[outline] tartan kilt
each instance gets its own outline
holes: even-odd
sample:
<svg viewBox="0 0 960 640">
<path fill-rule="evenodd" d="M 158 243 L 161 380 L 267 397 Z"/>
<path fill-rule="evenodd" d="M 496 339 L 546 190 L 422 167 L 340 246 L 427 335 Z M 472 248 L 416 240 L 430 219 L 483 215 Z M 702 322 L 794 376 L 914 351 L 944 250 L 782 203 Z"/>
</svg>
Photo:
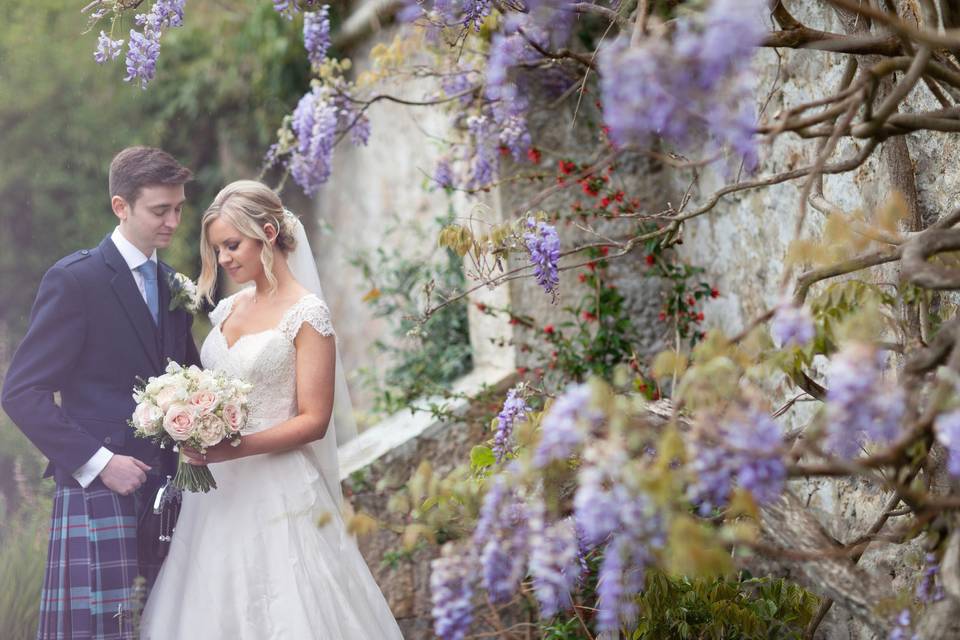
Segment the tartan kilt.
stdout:
<svg viewBox="0 0 960 640">
<path fill-rule="evenodd" d="M 140 494 L 122 496 L 107 489 L 98 478 L 86 488 L 58 485 L 55 491 L 46 570 L 41 596 L 40 619 L 37 640 L 125 640 L 135 638 L 134 616 L 138 616 L 144 594 L 134 594 L 134 580 L 143 575 L 151 585 L 160 567 L 138 567 L 136 530 Z"/>
</svg>

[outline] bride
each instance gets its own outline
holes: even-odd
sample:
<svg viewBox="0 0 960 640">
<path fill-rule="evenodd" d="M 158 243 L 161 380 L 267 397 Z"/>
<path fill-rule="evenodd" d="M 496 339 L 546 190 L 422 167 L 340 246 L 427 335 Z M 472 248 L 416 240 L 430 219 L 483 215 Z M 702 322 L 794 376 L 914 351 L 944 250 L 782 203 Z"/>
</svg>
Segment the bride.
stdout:
<svg viewBox="0 0 960 640">
<path fill-rule="evenodd" d="M 203 216 L 201 236 L 202 273 L 197 286 L 209 300 L 219 264 L 235 282 L 255 284 L 221 301 L 210 315 L 212 329 L 200 350 L 204 368 L 222 370 L 253 385 L 250 416 L 239 447 L 224 444 L 208 449 L 205 456 L 188 451 L 194 464 L 209 464 L 220 488 L 206 494 L 184 493 L 181 513 L 168 554 L 142 615 L 142 638 L 150 640 L 204 638 L 365 640 L 403 638 L 386 602 L 341 518 L 337 455 L 337 431 L 343 437 L 349 417 L 333 409 L 343 399 L 342 374 L 338 375 L 334 333 L 304 229 L 271 189 L 255 181 L 236 181 L 223 189 Z"/>
</svg>

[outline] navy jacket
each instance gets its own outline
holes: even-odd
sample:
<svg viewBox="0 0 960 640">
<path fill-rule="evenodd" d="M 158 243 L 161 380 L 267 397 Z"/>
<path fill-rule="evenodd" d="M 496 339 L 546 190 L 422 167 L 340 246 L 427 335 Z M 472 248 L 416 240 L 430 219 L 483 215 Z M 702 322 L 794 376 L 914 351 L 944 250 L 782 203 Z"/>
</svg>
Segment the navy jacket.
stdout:
<svg viewBox="0 0 960 640">
<path fill-rule="evenodd" d="M 43 277 L 33 308 L 28 331 L 14 354 L 2 389 L 2 406 L 11 419 L 50 461 L 45 476 L 55 475 L 58 483 L 79 486 L 72 476 L 102 446 L 116 453 L 134 456 L 150 464 L 171 456 L 148 440 L 135 437 L 127 422 L 136 406 L 131 394 L 139 376 L 142 380 L 162 373 L 169 358 L 184 365 L 199 364 L 199 354 L 191 334 L 192 316 L 181 308 L 169 312 L 170 291 L 167 280 L 175 271 L 161 262 L 158 283 L 161 327 L 157 328 L 128 266 L 108 235 L 96 249 L 79 251 L 57 262 Z M 54 393 L 60 393 L 60 405 L 55 404 Z"/>
</svg>

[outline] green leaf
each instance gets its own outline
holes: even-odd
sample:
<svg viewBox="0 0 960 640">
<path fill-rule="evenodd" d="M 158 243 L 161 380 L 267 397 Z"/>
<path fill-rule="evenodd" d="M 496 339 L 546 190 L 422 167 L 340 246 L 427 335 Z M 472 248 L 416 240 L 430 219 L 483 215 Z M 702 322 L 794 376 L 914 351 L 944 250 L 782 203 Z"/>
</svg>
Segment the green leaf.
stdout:
<svg viewBox="0 0 960 640">
<path fill-rule="evenodd" d="M 472 448 L 470 454 L 470 461 L 472 470 L 481 470 L 491 466 L 497 461 L 491 448 L 483 445 L 477 445 Z"/>
</svg>

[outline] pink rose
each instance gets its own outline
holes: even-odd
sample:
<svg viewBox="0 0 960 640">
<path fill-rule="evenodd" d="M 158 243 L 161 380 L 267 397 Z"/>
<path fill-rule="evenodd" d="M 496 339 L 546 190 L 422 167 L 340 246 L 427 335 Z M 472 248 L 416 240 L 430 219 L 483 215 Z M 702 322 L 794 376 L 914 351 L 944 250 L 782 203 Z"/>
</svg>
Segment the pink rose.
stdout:
<svg viewBox="0 0 960 640">
<path fill-rule="evenodd" d="M 232 433 L 236 433 L 240 431 L 246 422 L 246 417 L 239 404 L 233 403 L 225 403 L 222 409 L 222 418 L 228 431 Z"/>
<path fill-rule="evenodd" d="M 215 392 L 208 390 L 201 390 L 194 393 L 189 400 L 190 404 L 196 408 L 200 413 L 205 414 L 212 413 L 219 401 L 219 397 Z"/>
<path fill-rule="evenodd" d="M 193 432 L 197 416 L 195 408 L 191 406 L 179 403 L 176 403 L 169 408 L 164 416 L 163 427 L 173 440 L 180 442 L 190 438 Z"/>
<path fill-rule="evenodd" d="M 225 437 L 225 424 L 220 418 L 212 414 L 206 414 L 199 418 L 197 424 L 197 435 L 202 446 L 205 447 L 211 447 L 219 443 Z"/>
<path fill-rule="evenodd" d="M 133 418 L 135 423 L 144 434 L 151 436 L 159 434 L 163 427 L 163 423 L 164 413 L 159 407 L 149 402 L 142 402 L 136 408 Z"/>
</svg>

